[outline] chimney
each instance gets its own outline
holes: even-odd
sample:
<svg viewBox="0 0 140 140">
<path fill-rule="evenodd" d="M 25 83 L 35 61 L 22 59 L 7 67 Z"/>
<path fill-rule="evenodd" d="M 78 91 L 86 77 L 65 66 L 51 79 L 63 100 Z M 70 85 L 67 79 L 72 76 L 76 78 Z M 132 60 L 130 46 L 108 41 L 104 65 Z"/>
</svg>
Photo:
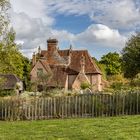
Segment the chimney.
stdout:
<svg viewBox="0 0 140 140">
<path fill-rule="evenodd" d="M 48 52 L 52 53 L 56 51 L 57 51 L 58 47 L 57 49 L 58 40 L 56 39 L 48 39 L 47 42 L 47 46 Z"/>
<path fill-rule="evenodd" d="M 80 62 L 81 66 L 81 73 L 85 73 L 85 58 L 83 54 L 82 54 Z"/>
<path fill-rule="evenodd" d="M 32 58 L 32 65 L 33 67 L 36 63 L 36 55 L 34 51 Z"/>
</svg>

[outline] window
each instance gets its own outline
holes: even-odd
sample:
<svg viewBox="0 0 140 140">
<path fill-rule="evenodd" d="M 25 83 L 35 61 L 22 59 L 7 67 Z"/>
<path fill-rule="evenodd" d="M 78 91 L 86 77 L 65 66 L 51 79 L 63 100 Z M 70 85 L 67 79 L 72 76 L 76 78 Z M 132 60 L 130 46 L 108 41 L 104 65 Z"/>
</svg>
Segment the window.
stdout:
<svg viewBox="0 0 140 140">
<path fill-rule="evenodd" d="M 38 68 L 37 71 L 37 75 L 38 77 L 43 74 L 43 69 L 42 68 Z"/>
</svg>

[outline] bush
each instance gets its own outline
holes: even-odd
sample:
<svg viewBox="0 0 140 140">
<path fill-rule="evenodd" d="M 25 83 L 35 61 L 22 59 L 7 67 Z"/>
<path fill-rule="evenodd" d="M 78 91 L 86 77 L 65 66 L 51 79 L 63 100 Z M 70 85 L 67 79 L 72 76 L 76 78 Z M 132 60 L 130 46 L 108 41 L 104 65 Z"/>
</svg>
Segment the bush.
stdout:
<svg viewBox="0 0 140 140">
<path fill-rule="evenodd" d="M 8 96 L 15 95 L 15 94 L 14 90 L 0 90 L 0 97 Z"/>
<path fill-rule="evenodd" d="M 80 87 L 82 87 L 80 88 L 84 90 L 85 89 L 89 88 L 90 89 L 91 88 L 91 84 L 87 83 L 88 82 L 83 82 L 83 84 L 82 82 Z"/>
<path fill-rule="evenodd" d="M 140 87 L 140 73 L 138 74 L 137 74 L 135 78 L 132 80 L 131 79 L 130 86 L 135 87 Z"/>
<path fill-rule="evenodd" d="M 115 90 L 119 90 L 123 89 L 124 84 L 121 82 L 114 82 L 111 86 L 111 88 Z"/>
</svg>

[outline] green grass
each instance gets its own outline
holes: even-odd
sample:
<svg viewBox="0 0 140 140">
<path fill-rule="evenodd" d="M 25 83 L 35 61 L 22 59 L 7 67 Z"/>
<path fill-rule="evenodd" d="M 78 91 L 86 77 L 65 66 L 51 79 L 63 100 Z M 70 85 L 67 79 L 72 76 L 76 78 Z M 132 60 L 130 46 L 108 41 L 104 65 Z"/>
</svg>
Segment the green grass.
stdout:
<svg viewBox="0 0 140 140">
<path fill-rule="evenodd" d="M 127 116 L 125 117 L 117 117 L 103 118 L 83 119 L 76 119 L 56 120 L 35 121 L 29 121 L 9 122 L 0 122 L 0 140 L 140 140 L 140 116 Z"/>
</svg>

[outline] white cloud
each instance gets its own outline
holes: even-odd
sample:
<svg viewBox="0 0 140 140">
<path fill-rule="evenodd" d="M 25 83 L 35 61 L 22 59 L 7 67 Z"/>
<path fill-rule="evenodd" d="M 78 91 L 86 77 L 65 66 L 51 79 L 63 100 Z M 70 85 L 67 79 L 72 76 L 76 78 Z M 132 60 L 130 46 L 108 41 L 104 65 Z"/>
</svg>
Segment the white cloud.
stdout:
<svg viewBox="0 0 140 140">
<path fill-rule="evenodd" d="M 124 47 L 124 44 L 126 40 L 126 37 L 121 35 L 118 30 L 115 30 L 108 27 L 104 25 L 100 24 L 94 24 L 90 26 L 85 30 L 85 31 L 77 35 L 75 40 L 81 42 L 83 42 L 85 44 L 91 44 L 98 43 L 103 45 L 104 46 L 105 44 L 111 47 L 120 47 L 120 48 Z"/>
<path fill-rule="evenodd" d="M 22 42 L 23 45 L 22 52 L 28 56 L 31 56 L 31 52 L 35 51 L 40 44 L 44 49 L 46 46 L 46 39 L 50 37 L 54 37 L 58 38 L 62 42 L 67 41 L 72 43 L 77 42 L 82 43 L 88 48 L 87 44 L 94 45 L 95 43 L 99 46 L 107 46 L 117 48 L 123 48 L 126 38 L 129 33 L 120 34 L 119 30 L 123 28 L 124 29 L 128 29 L 136 27 L 140 24 L 140 7 L 135 4 L 135 0 L 77 0 L 61 0 L 61 2 L 57 0 L 23 0 L 11 0 L 12 5 L 11 16 L 11 20 L 15 30 L 17 34 L 17 42 Z M 89 16 L 94 23 L 88 27 L 85 31 L 78 34 L 73 34 L 65 30 L 55 30 L 52 26 L 55 22 L 54 14 L 75 15 L 85 15 Z M 133 30 L 128 32 L 134 31 Z"/>
<path fill-rule="evenodd" d="M 13 12 L 11 17 L 11 21 L 14 28 L 17 34 L 17 40 L 21 40 L 25 43 L 23 43 L 24 47 L 24 49 L 27 48 L 33 48 L 38 46 L 35 46 L 42 43 L 42 39 L 45 40 L 45 38 L 49 37 L 50 35 L 51 37 L 51 29 L 45 24 L 44 24 L 42 20 L 38 18 L 31 18 L 26 14 L 22 12 L 23 13 L 15 13 Z"/>
<path fill-rule="evenodd" d="M 136 6 L 133 0 L 118 0 L 118 1 L 110 3 L 111 4 L 106 4 L 106 5 L 102 11 L 101 9 L 101 13 L 104 13 L 102 14 L 96 15 L 96 14 L 91 16 L 92 19 L 98 22 L 100 22 L 104 24 L 108 25 L 112 27 L 121 28 L 125 28 L 127 29 L 131 27 L 132 28 L 136 26 L 134 25 L 140 24 L 140 9 L 136 7 Z"/>
<path fill-rule="evenodd" d="M 52 37 L 56 38 L 61 41 L 70 41 L 74 40 L 75 36 L 74 34 L 67 32 L 69 31 L 63 30 L 59 31 L 57 30 L 52 30 L 53 37 L 52 35 Z"/>
<path fill-rule="evenodd" d="M 36 48 L 41 44 L 44 49 L 46 45 L 46 39 L 50 37 L 52 35 L 51 30 L 51 28 L 50 28 L 54 21 L 54 19 L 45 14 L 45 0 L 37 1 L 39 0 L 11 0 L 12 7 L 10 11 L 11 19 L 12 26 L 13 26 L 16 32 L 16 42 L 22 42 L 22 46 L 21 50 L 26 56 L 31 57 L 32 52 L 33 52 L 38 49 Z M 28 53 L 27 51 L 28 49 Z"/>
<path fill-rule="evenodd" d="M 102 1 L 96 0 L 62 0 L 61 2 L 57 0 L 49 0 L 45 3 L 47 3 L 48 10 L 50 13 L 55 12 L 68 15 L 70 14 L 70 15 L 74 14 L 75 15 L 89 15 L 90 18 L 97 23 L 97 22 L 100 23 L 113 27 L 118 28 L 122 27 L 125 28 L 130 28 L 130 25 L 132 28 L 132 26 L 140 24 L 140 5 L 138 6 L 136 4 L 136 0 L 100 0 Z"/>
<path fill-rule="evenodd" d="M 46 9 L 45 0 L 11 0 L 13 10 L 15 11 L 13 12 L 20 13 L 24 13 L 30 17 L 31 18 L 39 18 L 43 20 L 48 25 L 52 25 L 54 21 L 55 20 L 46 14 Z"/>
</svg>

